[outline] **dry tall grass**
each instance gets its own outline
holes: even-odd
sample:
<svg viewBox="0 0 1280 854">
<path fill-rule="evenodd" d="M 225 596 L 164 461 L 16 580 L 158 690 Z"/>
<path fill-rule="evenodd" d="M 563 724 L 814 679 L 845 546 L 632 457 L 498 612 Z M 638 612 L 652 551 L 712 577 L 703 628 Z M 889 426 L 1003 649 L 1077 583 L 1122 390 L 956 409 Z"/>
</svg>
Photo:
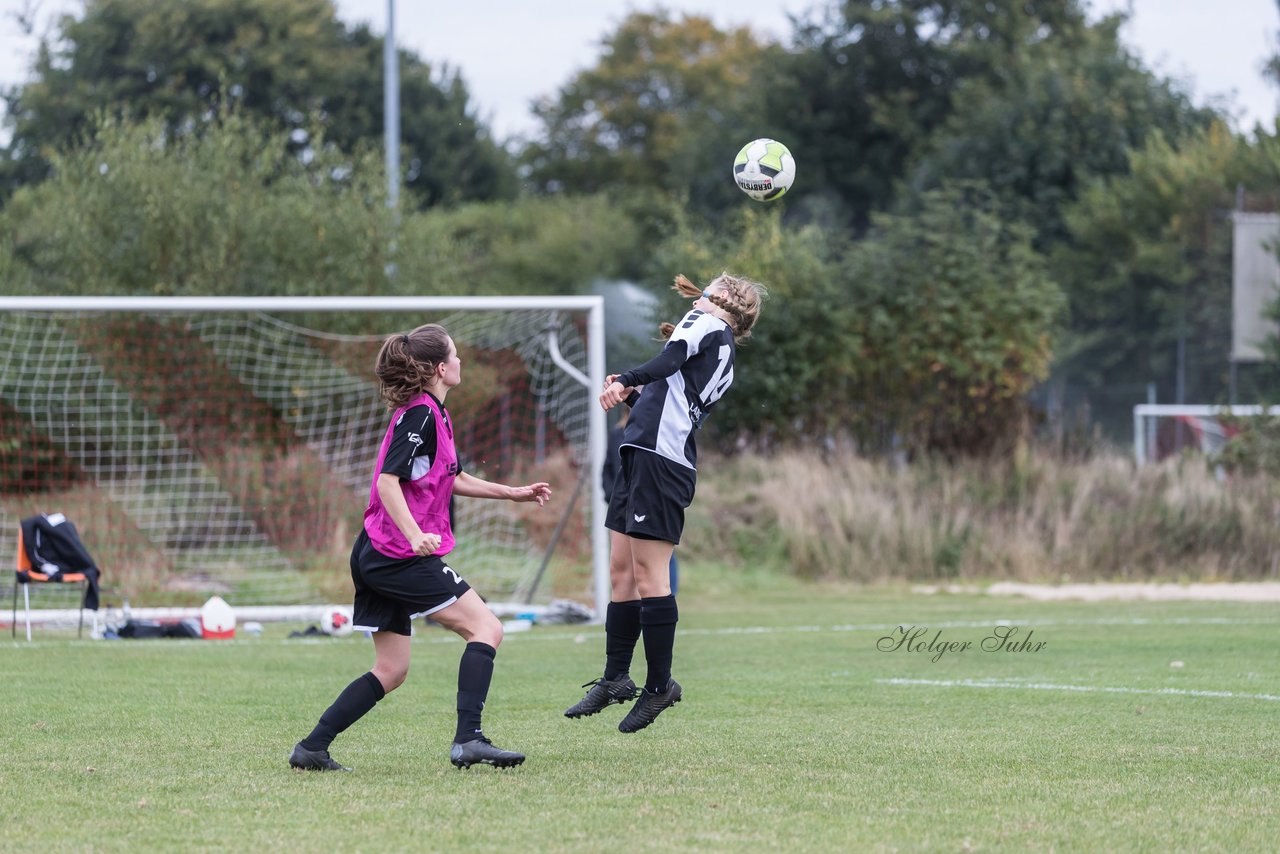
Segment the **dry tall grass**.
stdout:
<svg viewBox="0 0 1280 854">
<path fill-rule="evenodd" d="M 1190 457 L 1141 469 L 1119 454 L 1077 462 L 1028 451 L 998 462 L 924 462 L 902 467 L 845 453 L 790 451 L 767 456 L 702 457 L 696 499 L 688 517 L 681 558 L 757 564 L 807 577 L 864 581 L 972 579 L 1060 580 L 1232 580 L 1280 578 L 1280 483 L 1263 475 L 1220 478 L 1199 458 Z M 335 596 L 349 595 L 345 565 L 363 499 L 310 476 L 306 458 L 257 459 L 233 491 L 250 508 L 273 508 L 284 523 L 277 545 L 320 586 L 331 585 Z M 177 597 L 181 579 L 168 559 L 98 489 L 84 487 L 44 496 L 40 507 L 23 498 L 0 502 L 10 519 L 45 510 L 61 510 L 77 522 L 113 586 L 139 601 Z M 557 489 L 552 508 L 518 504 L 515 509 L 535 549 L 545 549 L 574 488 L 576 473 L 566 454 L 555 454 L 533 469 L 508 478 L 514 483 L 547 478 Z M 562 596 L 585 589 L 589 535 L 582 494 L 556 548 L 551 586 Z"/>
<path fill-rule="evenodd" d="M 953 463 L 929 461 L 899 467 L 842 452 L 790 451 L 771 456 L 705 457 L 700 463 L 698 494 L 690 513 L 682 553 L 693 557 L 776 563 L 801 576 L 873 580 L 1004 579 L 1033 580 L 1254 579 L 1280 577 L 1280 485 L 1263 476 L 1219 478 L 1201 458 L 1190 457 L 1140 469 L 1120 453 L 1072 462 L 1024 449 L 1007 460 Z"/>
</svg>

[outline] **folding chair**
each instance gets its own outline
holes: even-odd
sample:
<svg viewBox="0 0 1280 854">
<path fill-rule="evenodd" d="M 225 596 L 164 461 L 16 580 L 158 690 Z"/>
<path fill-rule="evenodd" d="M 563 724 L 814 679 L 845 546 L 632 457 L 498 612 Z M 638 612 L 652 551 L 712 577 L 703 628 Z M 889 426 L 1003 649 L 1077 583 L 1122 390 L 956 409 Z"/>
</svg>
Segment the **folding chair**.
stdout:
<svg viewBox="0 0 1280 854">
<path fill-rule="evenodd" d="M 32 638 L 29 587 L 31 583 L 78 583 L 83 586 L 80 601 L 78 636 L 83 637 L 84 613 L 87 607 L 93 614 L 94 629 L 97 625 L 99 571 L 80 540 L 74 525 L 61 514 L 34 516 L 22 521 L 19 528 L 15 572 L 15 580 L 11 620 L 12 636 L 16 638 L 16 619 L 18 587 L 22 587 L 26 624 L 26 637 L 29 642 Z"/>
</svg>

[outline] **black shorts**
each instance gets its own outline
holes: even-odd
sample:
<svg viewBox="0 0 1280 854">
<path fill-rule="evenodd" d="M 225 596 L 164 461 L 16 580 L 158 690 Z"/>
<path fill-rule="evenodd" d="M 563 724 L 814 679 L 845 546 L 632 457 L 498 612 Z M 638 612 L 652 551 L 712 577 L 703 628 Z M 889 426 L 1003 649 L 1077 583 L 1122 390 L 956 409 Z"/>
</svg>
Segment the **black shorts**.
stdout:
<svg viewBox="0 0 1280 854">
<path fill-rule="evenodd" d="M 442 610 L 457 601 L 471 587 L 441 557 L 433 556 L 402 559 L 389 557 L 375 549 L 363 527 L 354 544 L 350 559 L 351 573 L 355 589 L 352 628 L 357 631 L 387 631 L 402 635 L 410 635 L 412 619 Z"/>
<path fill-rule="evenodd" d="M 655 452 L 633 447 L 622 447 L 620 457 L 620 469 L 614 484 L 606 518 L 606 528 L 638 538 L 657 540 L 679 544 L 683 529 L 685 509 L 692 503 L 696 481 L 696 470 L 668 459 Z"/>
</svg>

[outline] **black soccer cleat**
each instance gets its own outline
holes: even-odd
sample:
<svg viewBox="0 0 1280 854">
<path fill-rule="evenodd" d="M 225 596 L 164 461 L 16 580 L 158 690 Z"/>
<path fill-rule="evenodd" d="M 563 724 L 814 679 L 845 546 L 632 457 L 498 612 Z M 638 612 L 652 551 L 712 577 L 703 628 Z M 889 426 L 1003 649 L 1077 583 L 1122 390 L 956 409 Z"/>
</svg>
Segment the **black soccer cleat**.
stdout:
<svg viewBox="0 0 1280 854">
<path fill-rule="evenodd" d="M 582 688 L 590 687 L 584 698 L 564 712 L 565 717 L 576 718 L 596 714 L 612 704 L 629 702 L 637 696 L 638 690 L 633 681 L 626 675 L 614 680 L 607 680 L 602 677 L 584 684 Z"/>
<path fill-rule="evenodd" d="M 525 755 L 518 752 L 504 750 L 493 745 L 488 738 L 481 736 L 474 740 L 463 743 L 453 743 L 450 753 L 450 761 L 456 767 L 467 770 L 474 764 L 487 764 L 498 768 L 515 767 L 525 762 Z"/>
<path fill-rule="evenodd" d="M 635 732 L 651 725 L 662 711 L 681 701 L 683 688 L 672 678 L 663 692 L 655 693 L 641 691 L 639 699 L 618 726 L 620 732 L 629 733 Z"/>
<path fill-rule="evenodd" d="M 333 760 L 327 750 L 312 751 L 304 748 L 300 742 L 294 748 L 289 758 L 289 763 L 292 768 L 300 770 L 327 771 L 339 771 L 346 772 L 351 770 Z"/>
</svg>

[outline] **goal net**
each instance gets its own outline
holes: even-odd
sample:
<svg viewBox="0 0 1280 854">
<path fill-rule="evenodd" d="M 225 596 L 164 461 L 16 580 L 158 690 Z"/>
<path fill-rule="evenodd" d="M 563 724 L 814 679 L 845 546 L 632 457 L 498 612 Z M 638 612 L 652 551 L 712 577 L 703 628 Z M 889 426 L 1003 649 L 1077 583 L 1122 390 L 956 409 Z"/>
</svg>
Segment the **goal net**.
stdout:
<svg viewBox="0 0 1280 854">
<path fill-rule="evenodd" d="M 445 401 L 458 427 L 456 442 L 464 470 L 489 480 L 512 483 L 551 481 L 556 498 L 547 506 L 454 497 L 454 566 L 492 604 L 579 599 L 602 613 L 608 570 L 598 473 L 604 452 L 604 417 L 594 399 L 603 381 L 603 304 L 599 297 L 425 298 L 0 298 L 0 548 L 14 553 L 20 518 L 59 511 L 72 520 L 104 573 L 103 583 L 138 605 L 193 606 L 216 594 L 235 606 L 306 604 L 350 601 L 348 556 L 366 504 L 376 455 L 389 418 L 371 369 L 384 337 L 428 321 L 442 324 L 455 340 L 463 363 L 463 381 Z"/>
<path fill-rule="evenodd" d="M 1190 451 L 1212 454 L 1219 452 L 1240 429 L 1239 422 L 1241 418 L 1254 418 L 1264 415 L 1274 417 L 1280 414 L 1280 407 L 1266 407 L 1258 405 L 1229 405 L 1141 404 L 1134 407 L 1134 449 L 1136 462 L 1140 465 L 1158 462 Z"/>
</svg>

